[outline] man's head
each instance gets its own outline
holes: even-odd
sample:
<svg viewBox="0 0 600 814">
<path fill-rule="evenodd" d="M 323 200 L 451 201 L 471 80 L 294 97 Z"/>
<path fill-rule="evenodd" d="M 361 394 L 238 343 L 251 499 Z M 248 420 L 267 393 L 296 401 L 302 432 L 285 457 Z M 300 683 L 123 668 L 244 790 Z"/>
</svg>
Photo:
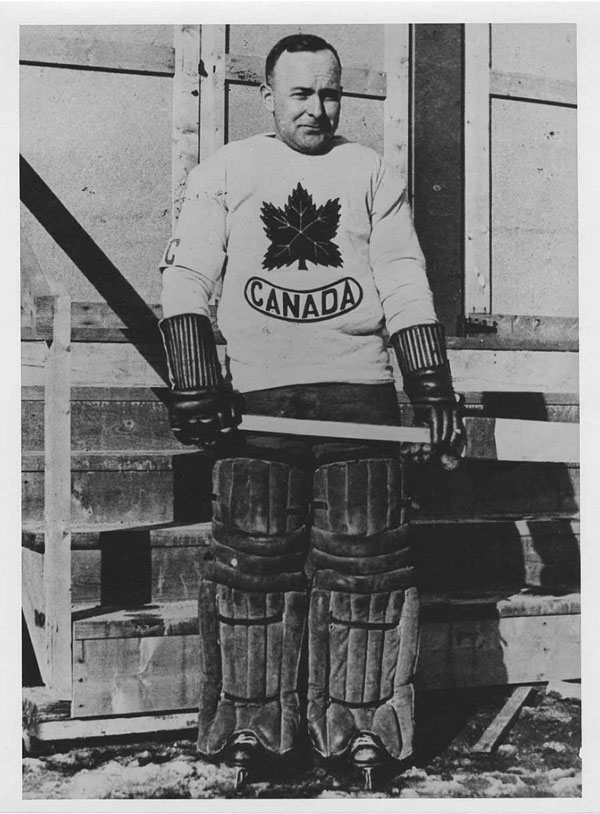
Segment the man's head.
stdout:
<svg viewBox="0 0 600 814">
<path fill-rule="evenodd" d="M 279 41 L 269 53 L 266 63 L 266 82 L 261 87 L 262 98 L 266 108 L 273 113 L 277 137 L 299 152 L 310 154 L 318 154 L 326 151 L 336 131 L 339 120 L 342 90 L 341 83 L 341 65 L 338 54 L 332 46 L 320 37 L 299 34 L 287 37 Z"/>
</svg>

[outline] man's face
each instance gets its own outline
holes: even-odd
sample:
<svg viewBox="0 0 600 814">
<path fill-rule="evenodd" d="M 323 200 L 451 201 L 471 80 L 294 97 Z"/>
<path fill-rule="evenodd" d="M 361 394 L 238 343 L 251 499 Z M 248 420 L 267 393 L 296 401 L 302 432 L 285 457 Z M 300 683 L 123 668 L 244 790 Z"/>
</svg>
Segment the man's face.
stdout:
<svg viewBox="0 0 600 814">
<path fill-rule="evenodd" d="M 342 88 L 339 64 L 331 51 L 323 50 L 316 52 L 284 52 L 276 62 L 270 84 L 261 86 L 263 101 L 267 109 L 273 113 L 277 137 L 293 149 L 306 154 L 318 154 L 326 151 L 328 144 L 334 136 L 339 120 Z"/>
</svg>

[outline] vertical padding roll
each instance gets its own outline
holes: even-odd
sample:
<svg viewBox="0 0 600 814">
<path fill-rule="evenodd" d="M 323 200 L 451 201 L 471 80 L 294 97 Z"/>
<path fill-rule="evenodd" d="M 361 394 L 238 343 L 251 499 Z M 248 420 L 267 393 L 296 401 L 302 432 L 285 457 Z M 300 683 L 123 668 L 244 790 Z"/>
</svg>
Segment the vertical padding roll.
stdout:
<svg viewBox="0 0 600 814">
<path fill-rule="evenodd" d="M 382 665 L 383 653 L 386 631 L 373 629 L 368 632 L 366 652 L 365 675 L 364 695 L 362 701 L 379 698 L 382 681 Z M 383 623 L 389 623 L 392 616 L 388 613 L 389 599 L 389 594 L 377 593 L 370 596 L 370 607 L 369 620 Z"/>
<path fill-rule="evenodd" d="M 315 749 L 323 755 L 328 755 L 327 730 L 327 723 L 326 716 L 328 704 L 328 690 L 330 669 L 329 622 L 330 592 L 326 590 L 313 589 L 310 595 L 309 618 L 308 683 L 308 700 L 307 715 L 309 732 Z"/>
<path fill-rule="evenodd" d="M 236 674 L 236 684 L 230 688 L 223 687 L 226 691 L 240 697 L 246 698 L 249 679 L 248 627 L 245 625 L 235 624 L 231 626 L 222 623 L 222 627 L 231 627 L 233 632 L 235 668 Z M 234 618 L 243 620 L 248 618 L 248 594 L 235 588 L 232 591 Z"/>
<path fill-rule="evenodd" d="M 266 654 L 267 625 L 261 624 L 250 624 L 247 628 L 248 673 L 247 682 L 247 698 L 266 698 L 267 662 Z M 248 621 L 266 619 L 266 595 L 259 593 L 247 593 Z"/>
<path fill-rule="evenodd" d="M 208 752 L 208 737 L 215 715 L 220 694 L 221 684 L 221 663 L 216 606 L 216 587 L 214 583 L 202 579 L 200 583 L 198 608 L 199 634 L 198 638 L 199 656 L 199 674 L 200 678 L 199 697 L 199 719 L 198 748 L 203 752 Z"/>
<path fill-rule="evenodd" d="M 366 660 L 369 631 L 365 628 L 360 626 L 362 622 L 370 622 L 370 596 L 365 594 L 350 595 L 350 628 L 348 644 L 348 662 L 345 694 L 341 698 L 352 703 L 362 703 L 364 699 L 364 693 Z M 356 627 L 352 623 L 359 623 Z"/>
<path fill-rule="evenodd" d="M 219 636 L 221 648 L 222 670 L 222 682 L 224 691 L 234 694 L 237 681 L 238 664 L 235 655 L 235 633 L 232 625 L 219 623 Z M 232 594 L 234 589 L 225 586 L 219 585 L 217 589 L 217 604 L 219 616 L 230 618 L 234 616 L 235 612 Z"/>
<path fill-rule="evenodd" d="M 349 661 L 349 653 L 348 653 L 350 634 L 349 622 L 351 618 L 351 594 L 333 591 L 331 595 L 330 604 L 329 623 L 329 639 L 328 643 L 330 664 L 329 685 L 329 691 L 332 697 L 336 698 L 345 699 Z M 334 620 L 342 620 L 347 624 L 339 624 Z"/>
<path fill-rule="evenodd" d="M 279 693 L 280 683 L 281 662 L 283 651 L 283 623 L 273 623 L 268 625 L 266 632 L 266 697 L 271 697 Z M 277 593 L 270 593 L 265 595 L 267 616 L 271 618 L 283 613 L 284 595 Z"/>
<path fill-rule="evenodd" d="M 300 704 L 298 692 L 298 679 L 303 637 L 304 637 L 307 605 L 307 592 L 290 592 L 285 595 L 284 626 L 284 640 L 281 664 L 281 750 L 285 752 L 293 747 L 300 725 Z"/>
<path fill-rule="evenodd" d="M 400 616 L 399 633 L 400 639 L 397 664 L 394 685 L 394 691 L 412 681 L 418 653 L 420 604 L 418 590 L 415 586 L 404 591 L 404 602 Z"/>
</svg>

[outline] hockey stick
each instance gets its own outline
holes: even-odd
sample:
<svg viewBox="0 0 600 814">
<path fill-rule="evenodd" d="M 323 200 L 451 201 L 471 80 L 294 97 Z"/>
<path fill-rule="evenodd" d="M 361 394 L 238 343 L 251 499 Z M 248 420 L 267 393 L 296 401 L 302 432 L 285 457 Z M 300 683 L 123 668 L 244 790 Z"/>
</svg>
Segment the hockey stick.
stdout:
<svg viewBox="0 0 600 814">
<path fill-rule="evenodd" d="M 579 423 L 550 422 L 501 418 L 465 417 L 467 439 L 464 457 L 479 459 L 515 461 L 577 463 L 579 459 Z M 429 439 L 429 430 L 422 428 L 286 418 L 245 414 L 239 428 L 244 431 L 361 440 L 386 441 L 400 443 L 427 443 Z"/>
</svg>

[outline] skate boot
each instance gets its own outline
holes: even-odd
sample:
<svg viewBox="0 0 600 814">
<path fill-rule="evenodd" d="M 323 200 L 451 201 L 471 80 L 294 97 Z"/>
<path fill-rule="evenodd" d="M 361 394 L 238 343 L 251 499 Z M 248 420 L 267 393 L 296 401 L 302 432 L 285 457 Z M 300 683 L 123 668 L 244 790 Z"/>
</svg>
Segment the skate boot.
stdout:
<svg viewBox="0 0 600 814">
<path fill-rule="evenodd" d="M 224 756 L 224 760 L 226 764 L 236 768 L 235 790 L 239 790 L 247 781 L 252 768 L 256 764 L 260 751 L 260 745 L 255 735 L 249 731 L 241 731 L 235 735 Z"/>
<path fill-rule="evenodd" d="M 380 745 L 372 734 L 365 732 L 361 732 L 354 740 L 350 748 L 349 755 L 349 764 L 361 771 L 363 779 L 365 791 L 373 791 L 373 771 L 378 767 L 383 765 L 389 760 L 389 756 L 384 748 Z"/>
</svg>

